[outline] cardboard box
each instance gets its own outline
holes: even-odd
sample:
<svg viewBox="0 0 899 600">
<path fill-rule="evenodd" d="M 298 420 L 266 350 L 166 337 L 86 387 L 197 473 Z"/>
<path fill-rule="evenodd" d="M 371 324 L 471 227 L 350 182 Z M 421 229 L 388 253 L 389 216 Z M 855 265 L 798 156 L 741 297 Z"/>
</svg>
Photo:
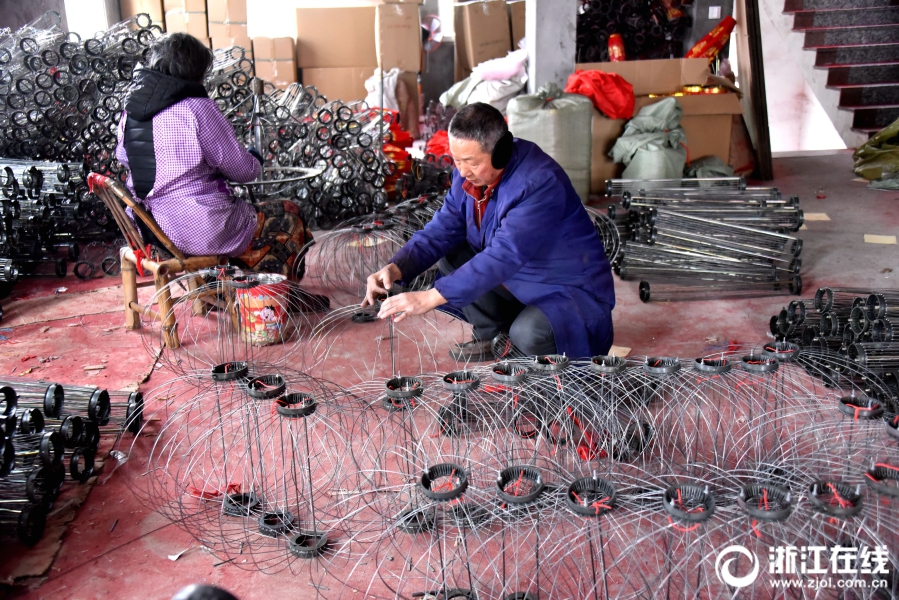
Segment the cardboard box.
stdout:
<svg viewBox="0 0 899 600">
<path fill-rule="evenodd" d="M 165 12 L 165 17 L 166 29 L 168 33 L 180 32 L 187 33 L 200 39 L 204 39 L 208 38 L 207 20 L 205 12 L 185 12 L 178 10 L 173 10 Z"/>
<path fill-rule="evenodd" d="M 298 67 L 319 69 L 350 68 L 366 67 L 370 73 L 378 65 L 375 40 L 375 18 L 376 6 L 366 7 L 336 8 L 297 8 L 297 31 L 296 54 Z"/>
<path fill-rule="evenodd" d="M 526 36 L 525 29 L 526 20 L 525 13 L 525 0 L 514 0 L 507 3 L 509 14 L 511 37 L 511 42 L 512 50 L 516 50 L 519 48 L 518 43 Z"/>
<path fill-rule="evenodd" d="M 455 82 L 469 77 L 475 66 L 487 60 L 506 56 L 512 47 L 508 8 L 503 0 L 490 0 L 456 4 L 454 13 L 455 33 Z"/>
<path fill-rule="evenodd" d="M 295 43 L 293 38 L 285 37 L 278 38 L 262 37 L 255 37 L 253 40 L 253 49 L 256 60 L 287 60 L 295 64 Z"/>
<path fill-rule="evenodd" d="M 401 128 L 411 134 L 417 140 L 420 136 L 419 124 L 420 102 L 420 98 L 417 72 L 404 72 L 399 75 L 397 87 L 401 86 L 405 89 L 405 93 L 399 89 L 396 90 L 396 96 L 400 106 Z M 405 99 L 405 104 L 401 101 Z"/>
<path fill-rule="evenodd" d="M 229 48 L 233 46 L 239 46 L 244 49 L 246 58 L 253 60 L 252 40 L 248 37 L 244 36 L 245 37 L 211 37 L 211 48 L 215 50 L 223 48 Z"/>
<path fill-rule="evenodd" d="M 248 38 L 248 30 L 246 24 L 227 24 L 208 21 L 208 33 L 211 38 Z"/>
<path fill-rule="evenodd" d="M 730 165 L 732 160 L 731 151 L 734 116 L 742 114 L 742 107 L 735 93 L 722 94 L 688 95 L 676 98 L 683 108 L 681 123 L 687 138 L 688 157 L 690 161 L 709 156 L 717 156 Z M 613 163 L 608 154 L 615 142 L 624 131 L 626 120 L 610 120 L 594 110 L 592 129 L 593 139 L 591 165 L 591 193 L 602 193 L 605 189 L 604 180 L 619 177 L 625 165 Z M 635 99 L 635 115 L 641 108 L 660 101 L 665 98 L 641 96 Z"/>
<path fill-rule="evenodd" d="M 731 164 L 731 141 L 733 116 L 742 114 L 742 106 L 735 93 L 720 94 L 692 95 L 677 98 L 683 109 L 681 124 L 687 136 L 688 157 L 690 161 L 709 156 L 717 156 L 727 164 Z M 646 99 L 638 98 L 634 109 L 639 110 L 642 106 L 658 102 L 660 98 Z"/>
<path fill-rule="evenodd" d="M 363 100 L 367 94 L 364 84 L 365 80 L 373 75 L 374 68 L 369 66 L 358 66 L 354 67 L 326 68 L 302 68 L 302 81 L 304 85 L 312 85 L 316 87 L 320 94 L 326 96 L 328 100 L 340 100 L 344 102 Z"/>
<path fill-rule="evenodd" d="M 418 72 L 421 66 L 422 54 L 421 40 L 422 32 L 419 8 L 417 4 L 383 4 L 376 7 L 375 25 L 376 31 L 376 49 L 378 64 L 380 68 L 386 71 L 396 68 L 405 71 Z"/>
<path fill-rule="evenodd" d="M 164 0 L 164 10 L 166 13 L 170 11 L 178 11 L 190 13 L 206 12 L 206 0 Z"/>
<path fill-rule="evenodd" d="M 283 88 L 297 81 L 297 71 L 293 60 L 287 61 L 263 61 L 255 60 L 255 75 L 260 78 L 267 81 L 280 88 Z"/>
<path fill-rule="evenodd" d="M 248 20 L 247 13 L 247 0 L 207 0 L 207 13 L 209 22 L 222 23 L 226 24 L 233 23 L 246 25 Z"/>
<path fill-rule="evenodd" d="M 120 0 L 119 4 L 122 20 L 126 20 L 142 13 L 148 14 L 152 20 L 154 24 L 164 26 L 164 13 L 162 0 Z"/>
<path fill-rule="evenodd" d="M 594 70 L 618 74 L 633 85 L 635 96 L 643 96 L 651 94 L 670 94 L 679 92 L 687 85 L 705 85 L 710 74 L 707 59 L 665 59 L 596 63 L 575 64 L 575 68 L 581 70 Z"/>
<path fill-rule="evenodd" d="M 605 191 L 605 180 L 619 177 L 625 167 L 623 163 L 614 163 L 609 155 L 609 153 L 617 140 L 623 132 L 627 119 L 608 119 L 598 111 L 594 109 L 592 123 L 592 144 L 590 186 L 590 193 L 601 193 Z"/>
</svg>

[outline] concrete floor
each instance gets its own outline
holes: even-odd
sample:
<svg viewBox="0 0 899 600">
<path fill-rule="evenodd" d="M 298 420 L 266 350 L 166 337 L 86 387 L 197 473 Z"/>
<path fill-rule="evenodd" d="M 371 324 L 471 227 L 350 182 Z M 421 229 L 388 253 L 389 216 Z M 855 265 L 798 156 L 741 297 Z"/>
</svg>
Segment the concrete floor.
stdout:
<svg viewBox="0 0 899 600">
<path fill-rule="evenodd" d="M 145 507 L 136 499 L 134 473 L 124 468 L 113 473 L 108 465 L 70 524 L 48 571 L 5 590 L 9 598 L 169 598 L 180 588 L 191 583 L 217 584 L 244 599 L 269 597 L 332 598 L 328 589 L 316 587 L 304 576 L 251 574 L 230 563 L 217 566 L 219 559 L 195 548 L 174 562 L 166 557 L 192 546 L 191 536 Z M 119 288 L 109 278 L 84 284 L 70 278 L 62 281 L 48 279 L 20 284 L 4 304 L 3 337 L 0 353 L 0 373 L 21 373 L 34 366 L 28 376 L 119 389 L 138 383 L 148 375 L 153 360 L 141 341 L 141 333 L 123 330 Z M 809 297 L 821 285 L 898 289 L 899 246 L 864 243 L 864 234 L 899 235 L 899 193 L 866 190 L 863 183 L 852 181 L 851 156 L 843 155 L 775 160 L 776 185 L 784 194 L 799 195 L 805 213 L 825 213 L 830 220 L 808 220 L 803 253 L 804 297 Z M 632 354 L 697 356 L 706 348 L 731 341 L 755 342 L 766 339 L 768 318 L 788 302 L 789 297 L 642 305 L 637 296 L 637 282 L 616 282 L 618 302 L 614 315 L 617 346 L 632 348 Z M 168 373 L 156 370 L 141 387 L 147 389 L 163 384 Z M 352 346 L 360 354 L 370 353 L 368 336 Z M 83 365 L 102 363 L 107 367 L 93 375 L 84 371 Z M 25 561 L 21 556 L 3 556 L 7 565 Z M 356 383 L 347 376 L 335 382 L 345 385 Z M 50 362 L 38 363 L 38 357 L 59 356 Z M 60 286 L 69 288 L 58 296 L 53 291 Z M 368 580 L 372 574 L 356 573 L 361 580 Z"/>
</svg>

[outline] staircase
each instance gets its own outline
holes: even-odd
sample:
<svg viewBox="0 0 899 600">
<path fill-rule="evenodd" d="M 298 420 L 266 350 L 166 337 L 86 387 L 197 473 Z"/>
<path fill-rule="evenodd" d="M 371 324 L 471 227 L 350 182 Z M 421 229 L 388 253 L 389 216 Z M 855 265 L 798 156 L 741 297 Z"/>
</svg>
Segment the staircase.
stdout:
<svg viewBox="0 0 899 600">
<path fill-rule="evenodd" d="M 871 135 L 899 118 L 899 0 L 785 0 L 784 12 L 794 14 L 793 30 L 805 34 L 804 49 L 816 51 L 815 68 L 828 70 L 827 87 L 840 90 L 839 109 L 854 111 L 852 130 Z"/>
</svg>

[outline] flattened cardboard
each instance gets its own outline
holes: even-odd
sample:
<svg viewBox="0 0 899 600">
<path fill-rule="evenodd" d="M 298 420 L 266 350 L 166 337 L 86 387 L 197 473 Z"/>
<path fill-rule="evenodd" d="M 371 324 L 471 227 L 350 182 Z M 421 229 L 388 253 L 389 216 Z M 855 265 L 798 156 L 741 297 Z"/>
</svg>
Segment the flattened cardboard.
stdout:
<svg viewBox="0 0 899 600">
<path fill-rule="evenodd" d="M 897 236 L 864 234 L 864 239 L 865 243 L 876 244 L 897 245 Z"/>
<path fill-rule="evenodd" d="M 637 97 L 652 94 L 669 94 L 681 91 L 685 85 L 705 85 L 710 72 L 707 59 L 666 59 L 576 64 L 575 68 L 581 70 L 593 70 L 619 74 L 634 87 L 634 93 Z"/>
<path fill-rule="evenodd" d="M 120 0 L 119 4 L 122 20 L 126 20 L 142 13 L 146 13 L 151 17 L 153 24 L 164 25 L 164 13 L 162 0 Z"/>
<path fill-rule="evenodd" d="M 297 66 L 301 68 L 349 68 L 368 67 L 370 71 L 377 66 L 377 60 L 375 38 L 375 6 L 332 8 L 297 8 L 297 29 L 296 48 Z"/>
<path fill-rule="evenodd" d="M 503 0 L 490 0 L 464 3 L 455 5 L 454 19 L 455 27 L 455 80 L 459 81 L 469 76 L 473 68 L 484 61 L 505 56 L 511 49 L 511 34 L 509 26 L 508 10 Z"/>
<path fill-rule="evenodd" d="M 418 4 L 383 4 L 376 7 L 375 27 L 376 31 L 376 47 L 378 66 L 385 71 L 395 68 L 405 71 L 417 72 L 420 70 L 422 54 L 421 41 L 422 31 Z"/>
<path fill-rule="evenodd" d="M 345 102 L 363 100 L 367 94 L 364 83 L 374 72 L 373 67 L 366 66 L 329 68 L 302 68 L 302 79 L 303 85 L 314 85 L 329 101 L 338 100 Z"/>
<path fill-rule="evenodd" d="M 511 36 L 511 42 L 512 50 L 516 50 L 521 39 L 525 37 L 525 26 L 526 22 L 525 11 L 525 0 L 514 0 L 507 3 L 509 14 Z"/>
</svg>

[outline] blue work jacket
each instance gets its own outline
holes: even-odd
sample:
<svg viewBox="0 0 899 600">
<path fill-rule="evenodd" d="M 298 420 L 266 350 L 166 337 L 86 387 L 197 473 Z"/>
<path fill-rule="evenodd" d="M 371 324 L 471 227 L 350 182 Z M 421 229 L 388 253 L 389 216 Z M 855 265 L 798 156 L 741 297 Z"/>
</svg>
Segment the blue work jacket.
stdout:
<svg viewBox="0 0 899 600">
<path fill-rule="evenodd" d="M 465 239 L 478 254 L 451 274 L 438 280 L 434 286 L 451 306 L 460 308 L 470 304 L 485 293 L 501 284 L 523 304 L 539 308 L 551 323 L 558 352 L 573 358 L 581 358 L 607 353 L 613 341 L 611 313 L 615 303 L 614 285 L 610 265 L 593 224 L 563 169 L 534 143 L 516 138 L 511 159 L 489 201 L 480 228 L 474 222 L 474 199 L 462 189 L 463 180 L 457 169 L 443 206 L 424 229 L 416 233 L 392 259 L 407 282 L 429 268 Z"/>
</svg>

